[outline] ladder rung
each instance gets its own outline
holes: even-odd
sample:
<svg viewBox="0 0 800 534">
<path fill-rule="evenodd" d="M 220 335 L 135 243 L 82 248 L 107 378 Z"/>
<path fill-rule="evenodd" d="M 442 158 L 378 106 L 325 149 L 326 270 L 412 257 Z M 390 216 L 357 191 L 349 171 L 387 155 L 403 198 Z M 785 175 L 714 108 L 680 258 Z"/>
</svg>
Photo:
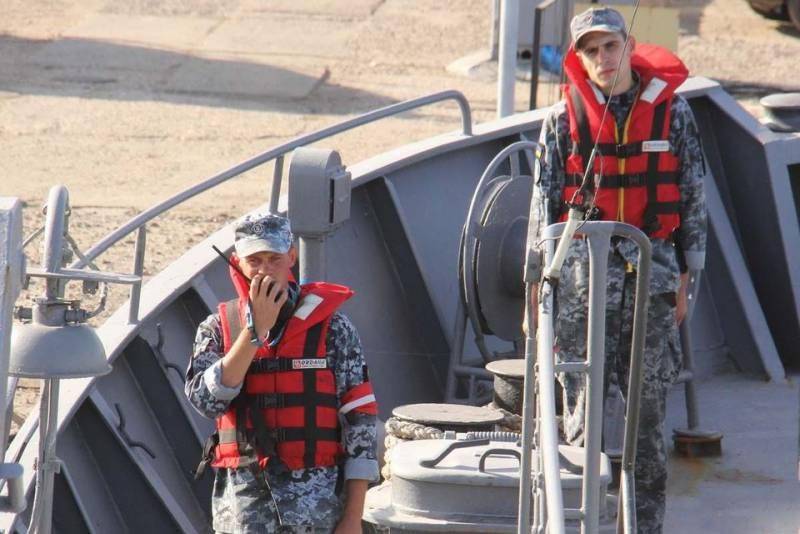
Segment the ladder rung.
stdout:
<svg viewBox="0 0 800 534">
<path fill-rule="evenodd" d="M 554 365 L 555 372 L 584 372 L 584 373 L 588 371 L 588 364 L 585 362 L 561 362 Z"/>
<path fill-rule="evenodd" d="M 583 511 L 581 509 L 565 508 L 564 511 L 564 515 L 565 519 L 578 520 L 583 519 L 584 515 Z"/>
<path fill-rule="evenodd" d="M 677 378 L 675 383 L 683 383 L 691 381 L 693 379 L 693 375 L 692 371 L 686 370 L 681 370 Z"/>
</svg>

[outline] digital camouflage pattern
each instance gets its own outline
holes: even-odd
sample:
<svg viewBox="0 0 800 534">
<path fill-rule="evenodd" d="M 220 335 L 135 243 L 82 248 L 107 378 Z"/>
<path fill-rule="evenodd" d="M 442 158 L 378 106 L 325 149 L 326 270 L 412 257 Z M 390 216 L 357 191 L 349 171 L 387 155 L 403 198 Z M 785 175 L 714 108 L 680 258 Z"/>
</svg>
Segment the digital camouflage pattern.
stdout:
<svg viewBox="0 0 800 534">
<path fill-rule="evenodd" d="M 626 32 L 626 24 L 624 18 L 617 10 L 606 7 L 591 8 L 575 16 L 572 20 L 570 26 L 571 39 L 573 43 L 578 43 L 581 37 L 590 32 L 602 32 L 619 33 L 625 36 Z"/>
<path fill-rule="evenodd" d="M 280 472 L 254 472 L 247 468 L 217 470 L 212 497 L 213 529 L 218 532 L 242 534 L 273 532 L 331 532 L 336 525 L 342 511 L 343 497 L 335 494 L 338 471 L 343 468 L 345 478 L 373 480 L 378 479 L 376 417 L 351 412 L 345 417 L 342 432 L 346 461 L 342 467 L 324 467 Z M 220 394 L 219 390 L 232 389 L 221 385 L 220 360 L 222 356 L 222 337 L 219 316 L 215 314 L 210 316 L 199 326 L 194 346 L 194 353 L 187 372 L 186 394 L 192 405 L 203 415 L 213 419 L 225 412 L 237 391 Z M 326 336 L 328 365 L 334 369 L 338 398 L 366 379 L 366 364 L 356 329 L 346 316 L 337 312 L 332 316 Z"/>
<path fill-rule="evenodd" d="M 660 533 L 664 517 L 666 482 L 666 446 L 664 438 L 664 423 L 666 395 L 677 377 L 681 367 L 681 353 L 675 314 L 675 293 L 651 295 L 649 302 L 643 368 L 643 381 L 635 472 L 638 533 Z M 607 285 L 606 326 L 605 350 L 606 354 L 605 376 L 607 381 L 616 383 L 622 392 L 627 393 L 635 291 L 635 274 L 626 273 L 626 261 L 613 251 L 610 255 Z M 569 252 L 564 266 L 557 296 L 558 317 L 555 327 L 556 355 L 559 361 L 576 361 L 586 359 L 587 306 L 589 294 L 588 273 L 582 249 L 573 248 Z M 585 375 L 576 373 L 563 373 L 559 377 L 564 389 L 564 412 L 563 425 L 566 441 L 574 445 L 583 446 L 585 413 Z"/>
<path fill-rule="evenodd" d="M 270 251 L 283 254 L 289 250 L 293 242 L 293 235 L 291 231 L 290 221 L 285 217 L 276 214 L 258 212 L 245 215 L 236 222 L 235 229 L 235 249 L 239 257 L 243 258 L 256 252 L 263 251 Z"/>
<path fill-rule="evenodd" d="M 652 261 L 639 433 L 635 470 L 638 533 L 661 533 L 665 509 L 666 453 L 664 426 L 666 394 L 679 373 L 682 361 L 675 315 L 675 295 L 680 283 L 680 269 L 674 242 L 654 238 Z M 671 149 L 680 159 L 679 177 L 681 226 L 674 236 L 675 244 L 685 250 L 690 268 L 701 268 L 706 246 L 706 214 L 703 184 L 706 168 L 696 124 L 689 105 L 682 97 L 675 95 L 672 102 L 669 140 Z M 638 247 L 631 241 L 614 238 L 609 256 L 606 328 L 606 381 L 618 381 L 621 390 L 626 394 L 631 337 L 635 276 L 625 271 L 638 265 Z M 566 106 L 563 101 L 552 108 L 543 124 L 531 212 L 531 225 L 540 236 L 542 228 L 557 221 L 564 208 L 562 198 L 565 160 L 572 149 Z M 557 357 L 563 361 L 584 360 L 586 353 L 586 344 L 589 270 L 588 247 L 584 240 L 575 240 L 570 246 L 562 271 L 557 294 L 558 314 L 555 327 Z M 583 375 L 567 373 L 559 377 L 564 387 L 564 432 L 568 442 L 578 445 L 583 443 L 585 384 Z M 611 98 L 609 110 L 619 125 L 623 123 L 639 91 L 638 81 L 630 91 Z"/>
</svg>

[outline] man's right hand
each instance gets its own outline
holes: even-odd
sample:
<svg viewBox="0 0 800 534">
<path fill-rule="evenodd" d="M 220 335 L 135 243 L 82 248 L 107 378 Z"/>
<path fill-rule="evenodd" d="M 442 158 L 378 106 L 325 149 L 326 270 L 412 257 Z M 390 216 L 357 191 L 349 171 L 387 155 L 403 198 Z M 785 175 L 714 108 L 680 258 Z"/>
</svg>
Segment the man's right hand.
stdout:
<svg viewBox="0 0 800 534">
<path fill-rule="evenodd" d="M 275 324 L 280 311 L 288 296 L 287 288 L 279 287 L 276 281 L 269 276 L 257 274 L 252 279 L 249 294 L 256 333 L 262 340 Z"/>
</svg>

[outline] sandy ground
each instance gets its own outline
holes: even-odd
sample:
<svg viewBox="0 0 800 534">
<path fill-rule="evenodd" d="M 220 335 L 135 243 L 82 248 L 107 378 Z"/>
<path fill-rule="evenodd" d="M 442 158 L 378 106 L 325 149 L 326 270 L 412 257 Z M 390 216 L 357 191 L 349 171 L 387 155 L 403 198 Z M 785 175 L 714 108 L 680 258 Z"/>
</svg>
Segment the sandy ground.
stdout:
<svg viewBox="0 0 800 534">
<path fill-rule="evenodd" d="M 456 88 L 468 96 L 476 123 L 495 118 L 495 84 L 489 79 L 470 79 L 446 71 L 448 63 L 488 46 L 492 0 L 274 0 L 5 0 L 0 25 L 0 142 L 4 148 L 0 164 L 0 196 L 15 196 L 24 200 L 26 234 L 43 225 L 41 206 L 51 185 L 61 183 L 69 187 L 72 209 L 70 232 L 83 250 L 143 209 L 184 188 L 282 142 L 375 108 L 443 89 Z M 786 24 L 764 19 L 751 11 L 744 0 L 645 0 L 644 4 L 680 7 L 681 32 L 678 51 L 693 73 L 720 80 L 754 115 L 760 113 L 756 99 L 775 90 L 799 90 L 800 34 Z M 149 224 L 145 275 L 152 275 L 214 229 L 267 199 L 273 170 L 271 163 L 193 200 Z M 320 146 L 338 149 L 348 164 L 408 142 L 458 128 L 460 119 L 453 102 L 417 111 L 322 142 Z M 131 272 L 132 236 L 97 260 L 100 269 Z M 35 405 L 38 381 L 28 380 L 20 383 L 15 408 L 17 420 Z M 527 109 L 528 84 L 518 83 L 516 110 Z M 124 289 L 112 287 L 110 309 L 127 298 Z M 30 265 L 39 262 L 38 240 L 28 248 Z M 35 283 L 19 302 L 24 304 L 41 290 Z M 238 77 L 253 83 L 236 85 Z"/>
</svg>

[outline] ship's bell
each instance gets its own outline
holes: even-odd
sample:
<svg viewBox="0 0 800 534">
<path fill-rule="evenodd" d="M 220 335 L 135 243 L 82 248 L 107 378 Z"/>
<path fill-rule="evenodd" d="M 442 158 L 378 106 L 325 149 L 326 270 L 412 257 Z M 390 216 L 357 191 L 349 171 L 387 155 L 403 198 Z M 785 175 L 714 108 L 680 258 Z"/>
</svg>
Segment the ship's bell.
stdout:
<svg viewBox="0 0 800 534">
<path fill-rule="evenodd" d="M 9 375 L 30 378 L 80 378 L 104 375 L 111 371 L 104 348 L 94 328 L 84 324 L 69 324 L 58 326 L 50 326 L 34 323 L 28 324 L 16 324 L 12 330 Z"/>
</svg>

